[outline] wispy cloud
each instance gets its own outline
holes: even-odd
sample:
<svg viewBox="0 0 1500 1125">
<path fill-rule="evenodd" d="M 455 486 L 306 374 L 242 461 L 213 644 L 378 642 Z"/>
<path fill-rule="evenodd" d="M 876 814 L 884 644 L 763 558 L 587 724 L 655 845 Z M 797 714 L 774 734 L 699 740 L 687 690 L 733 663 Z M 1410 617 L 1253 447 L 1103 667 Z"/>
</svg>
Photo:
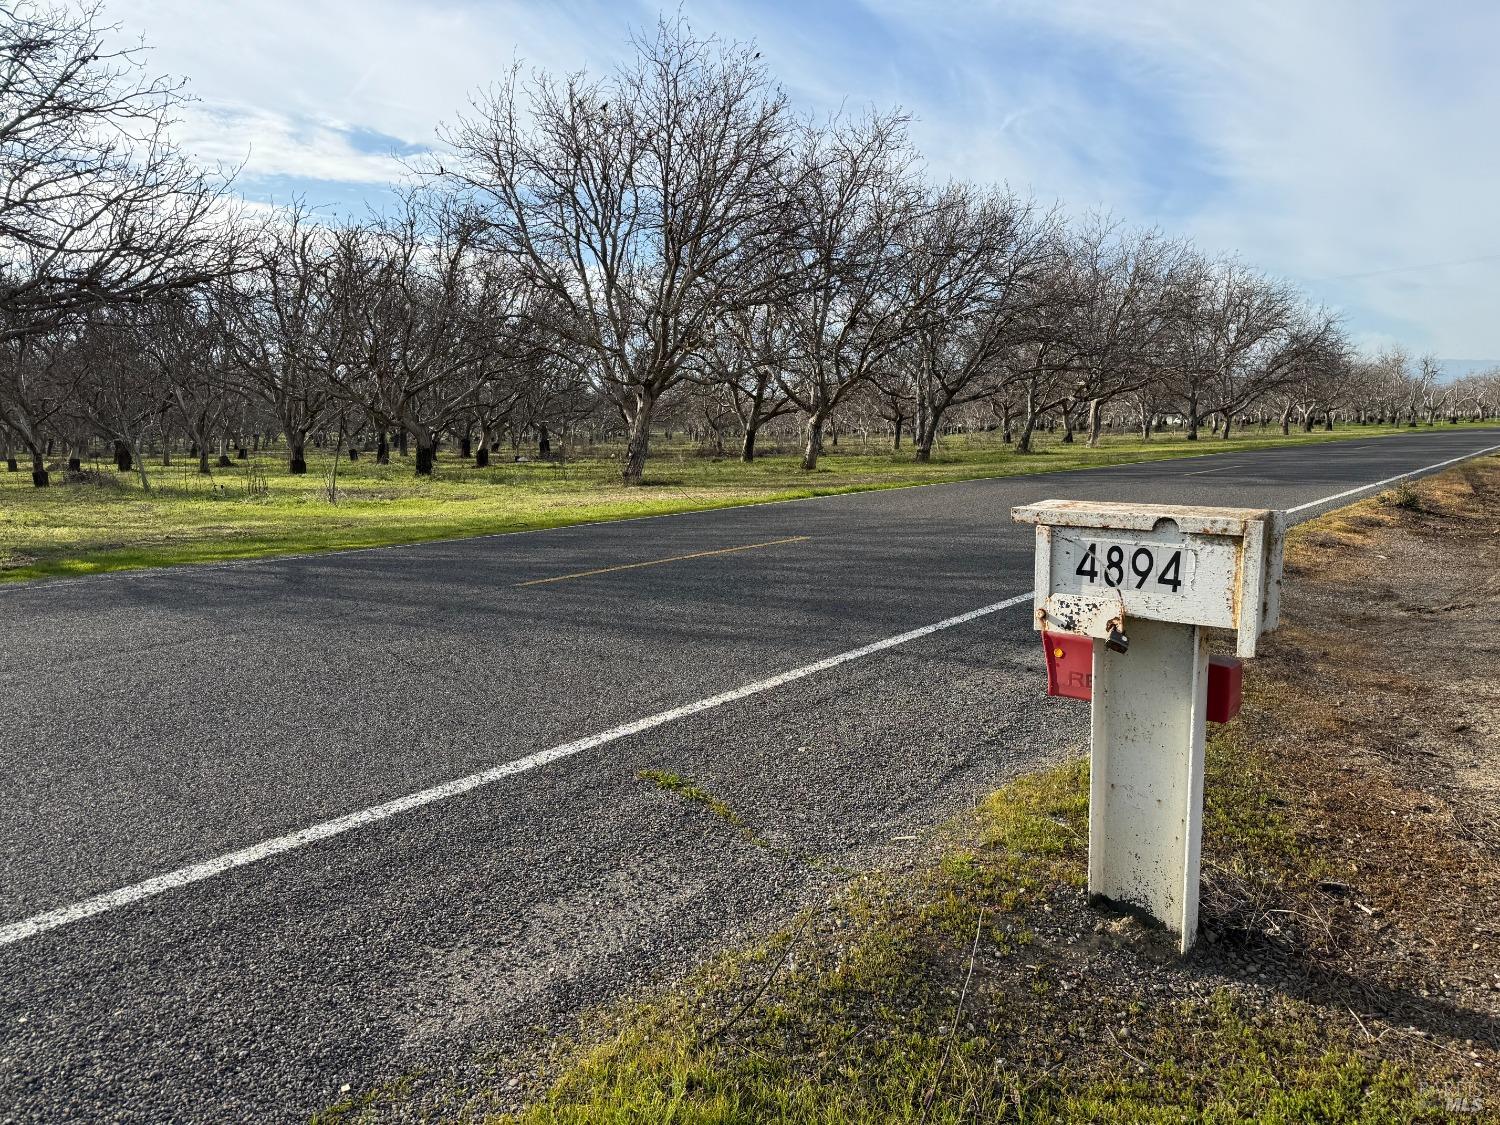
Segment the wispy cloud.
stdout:
<svg viewBox="0 0 1500 1125">
<path fill-rule="evenodd" d="M 820 111 L 870 104 L 907 106 L 933 175 L 1003 181 L 1077 209 L 1102 206 L 1128 219 L 1190 234 L 1211 252 L 1233 253 L 1304 284 L 1316 297 L 1346 310 L 1352 330 L 1371 343 L 1395 338 L 1448 355 L 1500 356 L 1500 328 L 1490 310 L 1500 276 L 1500 222 L 1490 201 L 1500 169 L 1500 151 L 1489 139 L 1500 110 L 1500 73 L 1488 56 L 1500 34 L 1500 7 L 1476 0 L 1426 8 L 1395 2 L 1272 0 L 1226 4 L 1171 0 L 1126 4 L 1101 0 L 772 0 L 766 3 L 688 0 L 680 10 L 701 29 L 758 41 L 765 61 L 801 105 Z M 624 53 L 628 33 L 657 19 L 656 3 L 529 0 L 335 0 L 209 6 L 197 0 L 115 0 L 110 11 L 154 45 L 153 67 L 189 76 L 203 101 L 183 122 L 183 142 L 209 160 L 246 163 L 243 184 L 251 194 L 379 195 L 406 156 L 433 142 L 436 122 L 453 117 L 474 90 L 501 77 L 515 59 L 554 71 L 607 68 Z"/>
</svg>

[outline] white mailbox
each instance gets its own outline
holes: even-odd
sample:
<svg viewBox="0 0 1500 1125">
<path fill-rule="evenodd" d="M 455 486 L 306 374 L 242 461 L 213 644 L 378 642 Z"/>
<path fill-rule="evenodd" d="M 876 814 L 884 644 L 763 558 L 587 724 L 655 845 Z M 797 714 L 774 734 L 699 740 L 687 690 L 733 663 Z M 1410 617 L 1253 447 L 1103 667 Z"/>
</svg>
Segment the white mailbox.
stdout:
<svg viewBox="0 0 1500 1125">
<path fill-rule="evenodd" d="M 1233 630 L 1238 656 L 1254 656 L 1259 635 L 1278 625 L 1285 514 L 1269 510 L 1052 500 L 1013 510 L 1014 520 L 1036 525 L 1035 585 L 1036 629 L 1092 637 L 1089 895 L 1149 915 L 1178 933 L 1183 952 L 1193 944 L 1196 932 L 1203 792 L 1203 762 L 1209 671 L 1206 628 Z"/>
<path fill-rule="evenodd" d="M 1284 522 L 1280 513 L 1268 510 L 1051 500 L 1012 510 L 1015 521 L 1036 524 L 1035 585 L 1038 625 L 1104 639 L 1116 619 L 1159 621 L 1236 631 L 1236 655 L 1254 656 L 1258 637 L 1278 625 Z"/>
</svg>

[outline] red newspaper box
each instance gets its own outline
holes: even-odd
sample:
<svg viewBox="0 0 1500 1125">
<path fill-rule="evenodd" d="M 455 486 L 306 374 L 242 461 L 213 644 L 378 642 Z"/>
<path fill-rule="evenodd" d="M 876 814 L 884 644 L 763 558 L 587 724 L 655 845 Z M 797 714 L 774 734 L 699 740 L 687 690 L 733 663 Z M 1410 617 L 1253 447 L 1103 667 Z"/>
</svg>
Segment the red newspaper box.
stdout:
<svg viewBox="0 0 1500 1125">
<path fill-rule="evenodd" d="M 1092 697 L 1093 639 L 1087 636 L 1058 632 L 1042 631 L 1045 654 L 1049 695 L 1089 701 Z M 1242 703 L 1243 662 L 1233 657 L 1215 655 L 1210 657 L 1209 667 L 1206 720 L 1218 723 L 1227 722 L 1239 713 Z"/>
<path fill-rule="evenodd" d="M 1092 694 L 1093 639 L 1087 636 L 1067 633 L 1043 631 L 1041 635 L 1045 649 L 1049 695 L 1090 701 Z"/>
<path fill-rule="evenodd" d="M 1243 662 L 1233 657 L 1215 655 L 1210 657 L 1206 719 L 1211 722 L 1226 723 L 1240 712 L 1242 699 Z"/>
</svg>

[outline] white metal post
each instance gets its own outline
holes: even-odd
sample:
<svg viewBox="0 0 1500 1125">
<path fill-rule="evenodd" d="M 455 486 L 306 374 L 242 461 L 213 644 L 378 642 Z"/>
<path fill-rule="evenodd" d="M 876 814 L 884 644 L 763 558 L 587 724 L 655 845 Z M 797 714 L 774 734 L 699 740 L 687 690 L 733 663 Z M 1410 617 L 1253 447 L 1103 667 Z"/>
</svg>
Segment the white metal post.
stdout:
<svg viewBox="0 0 1500 1125">
<path fill-rule="evenodd" d="M 1089 894 L 1147 915 L 1176 932 L 1185 953 L 1196 937 L 1204 782 L 1204 746 L 1209 670 L 1205 629 L 1233 630 L 1239 657 L 1254 657 L 1259 636 L 1278 625 L 1285 515 L 1267 510 L 1050 500 L 1012 510 L 1014 520 L 1036 524 L 1035 627 L 1094 638 L 1093 655 L 1089 872 Z"/>
<path fill-rule="evenodd" d="M 1178 933 L 1183 953 L 1194 943 L 1198 902 L 1208 664 L 1207 641 L 1200 626 L 1138 620 L 1129 623 L 1129 653 L 1111 652 L 1100 639 L 1094 642 L 1093 672 L 1089 862 L 1088 892 L 1114 904 L 1140 909 Z"/>
</svg>

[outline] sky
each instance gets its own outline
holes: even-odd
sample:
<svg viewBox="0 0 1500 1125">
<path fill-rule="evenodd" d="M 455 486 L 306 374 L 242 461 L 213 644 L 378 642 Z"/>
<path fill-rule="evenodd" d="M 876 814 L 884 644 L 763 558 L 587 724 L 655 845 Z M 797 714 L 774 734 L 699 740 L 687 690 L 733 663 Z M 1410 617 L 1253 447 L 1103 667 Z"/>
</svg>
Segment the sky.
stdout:
<svg viewBox="0 0 1500 1125">
<path fill-rule="evenodd" d="M 1442 357 L 1451 375 L 1500 362 L 1500 143 L 1500 70 L 1491 59 L 1500 35 L 1500 5 L 1486 0 L 1265 0 L 990 0 L 672 0 L 696 31 L 753 42 L 797 108 L 820 113 L 848 107 L 906 108 L 930 176 L 1000 183 L 1079 213 L 1092 209 L 1193 238 L 1206 253 L 1229 254 L 1300 285 L 1314 299 L 1341 310 L 1355 342 L 1369 351 L 1394 342 Z M 354 211 L 382 203 L 407 157 L 437 145 L 436 130 L 514 63 L 551 72 L 608 71 L 629 51 L 629 34 L 653 26 L 664 5 L 634 0 L 108 0 L 106 14 L 149 45 L 151 70 L 184 76 L 197 100 L 175 128 L 178 141 L 202 160 L 240 167 L 236 187 L 247 199 Z"/>
</svg>

